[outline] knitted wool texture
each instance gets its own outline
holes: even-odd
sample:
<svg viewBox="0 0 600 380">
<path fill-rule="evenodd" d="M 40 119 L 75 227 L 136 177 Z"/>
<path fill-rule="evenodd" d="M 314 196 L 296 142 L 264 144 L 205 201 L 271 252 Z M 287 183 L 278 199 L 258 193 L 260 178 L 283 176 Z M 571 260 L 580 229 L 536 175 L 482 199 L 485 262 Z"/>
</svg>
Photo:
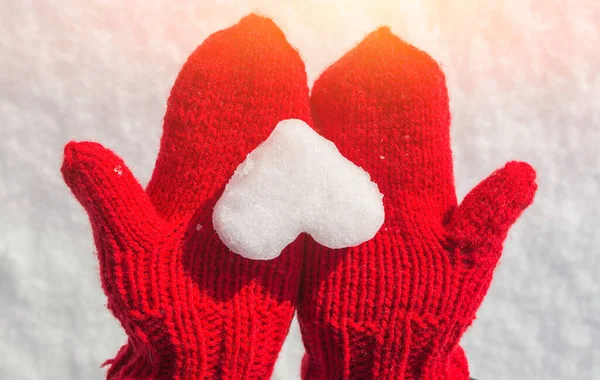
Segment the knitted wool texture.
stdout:
<svg viewBox="0 0 600 380">
<path fill-rule="evenodd" d="M 302 371 L 305 379 L 469 379 L 466 357 L 458 341 L 473 320 L 488 288 L 508 230 L 525 208 L 532 202 L 536 188 L 534 170 L 525 163 L 511 162 L 482 182 L 457 206 L 453 176 L 449 134 L 450 114 L 445 78 L 437 63 L 425 53 L 400 40 L 385 27 L 376 31 L 324 72 L 314 85 L 311 97 L 312 114 L 318 131 L 336 144 L 342 154 L 367 171 L 384 195 L 386 219 L 381 229 L 373 239 L 357 247 L 332 251 L 309 240 L 305 259 L 298 315 L 306 351 Z"/>
<path fill-rule="evenodd" d="M 250 261 L 230 252 L 219 239 L 212 226 L 212 207 L 234 170 L 257 145 L 266 139 L 280 120 L 290 118 L 302 119 L 310 123 L 308 93 L 304 63 L 272 21 L 251 15 L 230 28 L 213 34 L 191 55 L 179 74 L 169 97 L 160 149 L 151 180 L 145 192 L 120 158 L 97 143 L 69 143 L 65 149 L 62 170 L 65 181 L 89 214 L 100 264 L 101 281 L 108 300 L 108 308 L 121 323 L 130 339 L 110 362 L 107 379 L 268 379 L 289 328 L 296 302 L 303 257 L 303 242 L 301 237 L 273 261 Z"/>
</svg>

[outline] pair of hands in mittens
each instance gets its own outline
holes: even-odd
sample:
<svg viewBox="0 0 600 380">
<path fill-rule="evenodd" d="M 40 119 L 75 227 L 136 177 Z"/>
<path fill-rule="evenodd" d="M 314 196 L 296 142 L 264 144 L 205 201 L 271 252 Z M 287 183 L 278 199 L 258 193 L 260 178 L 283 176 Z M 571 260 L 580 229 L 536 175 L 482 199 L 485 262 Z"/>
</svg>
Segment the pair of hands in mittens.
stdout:
<svg viewBox="0 0 600 380">
<path fill-rule="evenodd" d="M 272 21 L 252 14 L 231 27 L 213 34 L 187 59 L 169 95 L 160 150 L 151 180 L 145 191 L 118 156 L 94 142 L 69 143 L 65 148 L 62 171 L 66 182 L 89 215 L 97 248 L 102 283 L 110 309 L 126 331 L 129 340 L 109 363 L 108 379 L 165 379 L 236 378 L 268 379 L 297 307 L 306 352 L 301 375 L 307 379 L 467 379 L 469 370 L 458 340 L 472 321 L 488 287 L 509 227 L 532 201 L 536 189 L 534 172 L 528 164 L 512 162 L 486 179 L 457 206 L 453 178 L 449 136 L 450 114 L 444 76 L 435 60 L 393 35 L 387 28 L 378 29 L 320 75 L 309 98 L 304 63 Z M 373 239 L 356 247 L 330 251 L 303 234 L 272 261 L 252 261 L 234 254 L 221 243 L 212 225 L 212 208 L 230 176 L 250 151 L 267 138 L 278 121 L 291 118 L 302 119 L 334 143 L 343 155 L 367 171 L 384 195 L 385 223 Z"/>
</svg>

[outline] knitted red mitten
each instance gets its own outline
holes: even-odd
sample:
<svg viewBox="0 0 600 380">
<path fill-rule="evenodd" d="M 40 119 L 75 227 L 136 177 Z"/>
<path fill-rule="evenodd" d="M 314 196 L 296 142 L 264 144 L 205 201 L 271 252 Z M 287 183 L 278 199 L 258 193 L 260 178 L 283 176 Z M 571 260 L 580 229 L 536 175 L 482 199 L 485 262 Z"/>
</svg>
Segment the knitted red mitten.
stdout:
<svg viewBox="0 0 600 380">
<path fill-rule="evenodd" d="M 449 134 L 450 114 L 445 78 L 437 63 L 425 53 L 403 42 L 385 28 L 376 31 L 324 72 L 314 85 L 311 101 L 313 116 L 319 132 L 336 144 L 342 154 L 367 171 L 383 193 L 386 218 L 382 228 L 372 240 L 354 248 L 330 250 L 309 241 L 305 259 L 299 317 L 307 354 L 303 363 L 303 378 L 308 379 L 468 379 L 468 369 L 464 353 L 458 344 L 461 336 L 471 323 L 488 288 L 509 227 L 532 201 L 536 188 L 534 170 L 525 163 L 511 162 L 482 182 L 457 206 L 453 177 Z"/>
<path fill-rule="evenodd" d="M 280 120 L 290 118 L 309 120 L 308 91 L 304 66 L 299 56 L 272 21 L 256 16 L 248 16 L 231 28 L 212 34 L 190 57 L 177 78 L 168 101 L 160 150 L 153 175 L 145 192 L 119 157 L 96 143 L 69 143 L 65 149 L 62 171 L 66 182 L 89 214 L 99 257 L 102 284 L 108 299 L 108 307 L 120 321 L 130 338 L 110 364 L 108 379 L 268 379 L 294 313 L 302 261 L 303 240 L 293 244 L 276 259 L 269 261 L 250 261 L 230 252 L 219 239 L 212 226 L 212 207 L 233 171 L 258 144 L 265 140 Z"/>
</svg>

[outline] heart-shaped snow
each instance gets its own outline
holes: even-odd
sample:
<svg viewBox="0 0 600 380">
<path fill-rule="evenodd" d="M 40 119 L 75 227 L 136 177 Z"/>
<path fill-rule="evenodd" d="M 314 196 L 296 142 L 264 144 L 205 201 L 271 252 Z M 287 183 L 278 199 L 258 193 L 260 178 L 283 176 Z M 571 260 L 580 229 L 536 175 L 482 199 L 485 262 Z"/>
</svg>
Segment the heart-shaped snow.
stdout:
<svg viewBox="0 0 600 380">
<path fill-rule="evenodd" d="M 383 224 L 384 218 L 383 197 L 375 183 L 371 182 L 369 174 L 342 156 L 333 143 L 319 135 L 302 120 L 290 119 L 280 122 L 266 141 L 258 146 L 235 171 L 214 209 L 213 218 L 214 228 L 223 242 L 234 252 L 246 258 L 264 260 L 274 258 L 302 232 L 308 233 L 319 243 L 330 248 L 340 248 L 358 245 L 372 238 Z"/>
</svg>

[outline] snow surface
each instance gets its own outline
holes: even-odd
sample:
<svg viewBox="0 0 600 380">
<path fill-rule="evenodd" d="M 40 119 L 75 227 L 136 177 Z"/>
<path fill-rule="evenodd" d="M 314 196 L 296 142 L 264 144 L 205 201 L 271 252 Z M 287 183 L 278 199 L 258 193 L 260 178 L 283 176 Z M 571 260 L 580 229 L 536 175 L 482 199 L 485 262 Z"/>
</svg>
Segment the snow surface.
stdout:
<svg viewBox="0 0 600 380">
<path fill-rule="evenodd" d="M 474 324 L 463 339 L 473 375 L 480 380 L 600 379 L 600 214 L 599 206 L 600 172 L 598 145 L 600 141 L 600 3 L 596 0 L 399 1 L 363 0 L 218 1 L 0 0 L 0 378 L 15 380 L 46 379 L 102 379 L 105 373 L 98 365 L 113 355 L 126 338 L 105 307 L 87 218 L 58 175 L 63 145 L 70 139 L 99 141 L 119 153 L 144 184 L 149 179 L 158 149 L 167 94 L 181 65 L 197 45 L 212 32 L 230 25 L 252 10 L 272 16 L 305 58 L 310 81 L 375 27 L 384 24 L 443 63 L 448 80 L 453 116 L 452 138 L 458 198 L 487 175 L 510 159 L 529 161 L 538 171 L 539 188 L 535 203 L 511 231 L 494 282 Z M 298 379 L 302 346 L 295 323 L 272 378 Z"/>
<path fill-rule="evenodd" d="M 248 155 L 244 161 L 238 166 L 214 208 L 213 225 L 220 238 L 231 251 L 249 259 L 266 260 L 278 257 L 284 248 L 292 242 L 303 232 L 310 234 L 318 243 L 333 249 L 357 246 L 373 238 L 384 222 L 383 196 L 368 173 L 341 155 L 334 143 L 321 136 L 302 120 L 288 119 L 278 123 L 269 137 Z"/>
</svg>

